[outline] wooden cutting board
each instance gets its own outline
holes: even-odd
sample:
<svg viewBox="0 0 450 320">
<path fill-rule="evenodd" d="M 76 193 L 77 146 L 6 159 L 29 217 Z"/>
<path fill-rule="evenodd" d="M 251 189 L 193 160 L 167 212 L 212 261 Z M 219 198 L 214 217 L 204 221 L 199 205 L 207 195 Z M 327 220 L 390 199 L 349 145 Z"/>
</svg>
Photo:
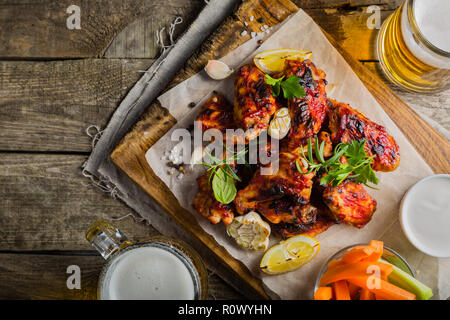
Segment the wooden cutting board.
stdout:
<svg viewBox="0 0 450 320">
<path fill-rule="evenodd" d="M 237 276 L 244 281 L 261 297 L 267 298 L 260 280 L 253 277 L 244 265 L 235 259 L 199 226 L 192 214 L 180 206 L 176 199 L 167 187 L 153 172 L 147 163 L 145 157 L 145 152 L 177 122 L 156 100 L 149 107 L 140 120 L 122 140 L 111 155 L 112 161 L 136 183 L 148 193 L 161 207 L 190 233 L 210 249 L 213 254 Z M 342 55 L 379 103 L 425 160 L 436 173 L 450 173 L 450 145 L 443 137 L 421 118 L 388 88 L 385 84 L 342 49 L 329 35 L 326 36 Z M 183 81 L 200 71 L 209 59 L 216 59 L 225 55 L 249 39 L 240 35 L 244 27 L 244 22 L 249 21 L 249 17 L 254 16 L 254 21 L 249 23 L 248 29 L 259 32 L 261 24 L 272 26 L 282 21 L 298 9 L 290 0 L 249 0 L 243 2 L 232 16 L 228 17 L 224 22 L 197 51 L 188 61 L 183 69 L 178 72 L 168 89 Z M 190 101 L 180 101 L 188 108 Z"/>
</svg>

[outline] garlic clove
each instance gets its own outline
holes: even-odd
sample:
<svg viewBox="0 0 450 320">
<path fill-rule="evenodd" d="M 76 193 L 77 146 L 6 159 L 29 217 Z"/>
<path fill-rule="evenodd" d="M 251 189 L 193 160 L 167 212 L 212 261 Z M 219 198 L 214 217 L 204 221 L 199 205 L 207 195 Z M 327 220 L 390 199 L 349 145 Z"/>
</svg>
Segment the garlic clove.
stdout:
<svg viewBox="0 0 450 320">
<path fill-rule="evenodd" d="M 243 216 L 236 217 L 231 224 L 227 226 L 227 231 L 228 235 L 234 238 L 237 244 L 247 249 L 256 250 L 266 250 L 269 244 L 269 237 L 271 232 L 269 224 L 263 220 L 256 212 L 251 212 Z"/>
<path fill-rule="evenodd" d="M 221 61 L 217 60 L 209 60 L 207 64 L 204 69 L 208 76 L 215 80 L 222 80 L 226 78 L 233 73 L 233 69 L 231 69 L 228 65 Z"/>
<path fill-rule="evenodd" d="M 291 120 L 288 108 L 281 108 L 275 113 L 273 118 L 269 124 L 268 133 L 271 137 L 279 140 L 283 139 L 288 133 L 290 129 L 291 125 Z"/>
</svg>

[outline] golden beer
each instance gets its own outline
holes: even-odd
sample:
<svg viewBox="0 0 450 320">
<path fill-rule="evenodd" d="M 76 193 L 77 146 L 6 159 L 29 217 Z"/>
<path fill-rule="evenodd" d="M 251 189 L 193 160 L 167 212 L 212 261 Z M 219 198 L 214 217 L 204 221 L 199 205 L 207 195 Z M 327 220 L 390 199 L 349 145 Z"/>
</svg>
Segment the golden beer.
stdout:
<svg viewBox="0 0 450 320">
<path fill-rule="evenodd" d="M 450 72 L 450 0 L 407 0 L 390 16 L 386 19 L 379 33 L 377 47 L 379 60 L 386 75 L 395 84 L 409 91 L 423 93 L 440 91 L 449 88 Z"/>
</svg>

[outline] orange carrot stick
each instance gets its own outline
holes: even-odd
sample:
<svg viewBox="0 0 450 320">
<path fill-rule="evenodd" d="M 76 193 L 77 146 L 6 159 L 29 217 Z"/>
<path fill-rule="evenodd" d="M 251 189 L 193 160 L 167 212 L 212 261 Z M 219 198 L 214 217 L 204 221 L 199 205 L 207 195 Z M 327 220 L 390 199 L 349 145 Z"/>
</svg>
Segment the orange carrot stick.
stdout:
<svg viewBox="0 0 450 320">
<path fill-rule="evenodd" d="M 375 261 L 363 261 L 358 263 L 352 264 L 347 264 L 339 265 L 333 268 L 328 270 L 322 277 L 320 281 L 320 286 L 325 286 L 334 282 L 341 280 L 345 280 L 351 278 L 367 276 L 371 274 L 368 270 L 374 266 L 377 266 L 380 270 L 381 276 L 388 275 L 393 271 L 393 266 L 384 263 Z"/>
<path fill-rule="evenodd" d="M 351 300 L 348 286 L 347 281 L 343 280 L 332 283 L 336 299 L 337 300 Z"/>
<path fill-rule="evenodd" d="M 360 300 L 374 300 L 375 298 L 374 294 L 367 289 L 366 288 L 362 288 L 360 292 Z M 350 284 L 352 284 L 351 282 Z"/>
<path fill-rule="evenodd" d="M 363 277 L 348 278 L 349 282 L 366 289 L 370 291 L 376 295 L 379 295 L 384 298 L 390 300 L 415 300 L 415 296 L 414 294 L 381 279 L 379 279 L 379 287 L 373 288 L 367 286 L 370 281 L 369 276 L 365 276 Z"/>
<path fill-rule="evenodd" d="M 342 262 L 345 263 L 349 264 L 358 262 L 363 260 L 369 257 L 373 254 L 375 250 L 373 247 L 367 246 L 368 247 L 356 248 L 352 249 L 342 256 Z"/>
<path fill-rule="evenodd" d="M 319 287 L 316 291 L 314 295 L 314 300 L 331 300 L 333 297 L 333 291 L 331 287 Z"/>
<path fill-rule="evenodd" d="M 348 286 L 350 294 L 351 300 L 356 300 L 356 298 L 358 294 L 359 293 L 361 288 L 351 283 L 349 283 Z"/>
<path fill-rule="evenodd" d="M 371 261 L 376 261 L 380 259 L 383 254 L 383 242 L 381 241 L 373 240 L 369 243 L 369 247 L 373 249 L 373 251 L 371 255 L 364 260 Z"/>
</svg>

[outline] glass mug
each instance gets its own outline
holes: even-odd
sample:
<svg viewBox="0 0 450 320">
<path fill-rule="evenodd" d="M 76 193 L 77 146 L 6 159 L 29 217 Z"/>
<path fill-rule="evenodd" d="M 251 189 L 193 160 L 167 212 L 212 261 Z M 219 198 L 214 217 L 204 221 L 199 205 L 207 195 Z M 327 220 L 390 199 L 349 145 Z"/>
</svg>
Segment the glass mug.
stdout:
<svg viewBox="0 0 450 320">
<path fill-rule="evenodd" d="M 406 0 L 383 24 L 378 35 L 377 44 L 377 52 L 383 71 L 392 82 L 402 88 L 413 92 L 430 93 L 444 90 L 450 87 L 450 0 Z"/>
<path fill-rule="evenodd" d="M 199 255 L 188 245 L 180 241 L 161 236 L 153 237 L 144 243 L 132 244 L 121 231 L 105 221 L 98 220 L 90 228 L 86 234 L 86 238 L 91 244 L 102 256 L 107 261 L 101 272 L 98 284 L 97 294 L 99 299 L 106 300 L 159 300 L 163 299 L 172 300 L 189 300 L 206 299 L 207 289 L 207 271 Z"/>
</svg>

